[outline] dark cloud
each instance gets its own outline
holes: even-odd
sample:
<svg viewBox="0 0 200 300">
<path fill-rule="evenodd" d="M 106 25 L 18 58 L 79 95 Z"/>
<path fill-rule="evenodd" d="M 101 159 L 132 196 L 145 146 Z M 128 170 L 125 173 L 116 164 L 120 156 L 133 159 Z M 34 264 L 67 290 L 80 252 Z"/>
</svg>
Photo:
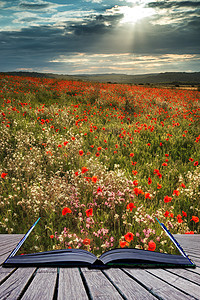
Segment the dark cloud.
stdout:
<svg viewBox="0 0 200 300">
<path fill-rule="evenodd" d="M 155 15 L 146 19 L 145 18 L 134 24 L 126 24 L 122 23 L 123 15 L 114 11 L 108 10 L 98 14 L 95 10 L 95 14 L 82 17 L 74 17 L 69 21 L 62 20 L 61 24 L 56 25 L 57 19 L 55 14 L 56 21 L 54 25 L 39 25 L 40 19 L 38 17 L 38 26 L 31 26 L 14 31 L 0 31 L 0 71 L 12 70 L 19 68 L 44 68 L 48 66 L 49 68 L 57 66 L 58 70 L 62 70 L 64 64 L 56 58 L 73 55 L 75 53 L 84 53 L 88 56 L 94 54 L 106 54 L 133 53 L 139 56 L 148 55 L 180 54 L 199 54 L 200 42 L 199 36 L 200 28 L 200 19 L 197 15 L 197 9 L 189 11 L 173 12 L 173 16 L 167 15 Z M 161 2 L 151 2 L 148 6 L 161 8 L 194 7 L 199 7 L 200 2 L 191 1 L 171 2 L 159 1 Z M 23 1 L 19 6 L 24 9 L 35 10 L 45 9 L 53 3 L 30 3 Z M 25 22 L 23 26 L 28 26 L 26 22 L 37 21 L 37 14 L 30 16 L 22 13 L 20 21 Z M 172 23 L 165 24 L 164 19 L 168 18 Z M 64 73 L 68 73 L 67 69 Z M 194 67 L 196 66 L 193 61 Z"/>
<path fill-rule="evenodd" d="M 193 19 L 188 22 L 189 27 L 192 27 L 198 30 L 199 30 L 200 33 L 200 17 L 194 17 Z"/>
<path fill-rule="evenodd" d="M 148 7 L 155 8 L 165 9 L 174 7 L 178 8 L 185 7 L 197 8 L 200 7 L 200 1 L 179 1 L 181 2 L 175 1 L 159 1 L 157 2 L 151 2 L 147 4 Z"/>
<path fill-rule="evenodd" d="M 74 24 L 68 27 L 70 29 L 69 30 L 73 31 L 75 35 L 95 34 L 97 35 L 102 34 L 109 33 L 119 22 L 123 17 L 123 14 L 118 14 L 114 15 L 105 15 L 107 16 L 99 15 L 84 22 L 84 26 L 82 23 L 82 22 Z"/>
<path fill-rule="evenodd" d="M 61 28 L 50 26 L 37 26 L 23 29 L 13 32 L 0 32 L 0 39 L 1 43 L 0 52 L 0 61 L 8 61 L 10 57 L 14 56 L 16 60 L 20 61 L 26 58 L 32 62 L 35 58 L 39 61 L 45 60 L 46 61 L 50 60 L 54 57 L 68 53 L 78 52 L 91 53 L 124 53 L 128 52 L 144 54 L 151 53 L 163 54 L 164 53 L 191 53 L 189 54 L 199 53 L 200 42 L 198 30 L 195 28 L 199 25 L 198 18 L 194 18 L 191 22 L 190 30 L 186 27 L 176 29 L 170 25 L 166 26 L 153 25 L 149 23 L 141 22 L 133 27 L 121 26 L 116 29 L 114 24 L 120 20 L 120 16 L 98 16 L 90 20 L 83 26 L 80 22 L 67 25 Z M 104 24 L 105 21 L 110 23 L 109 27 Z"/>
<path fill-rule="evenodd" d="M 23 9 L 36 10 L 44 9 L 50 7 L 51 4 L 49 3 L 34 3 L 22 2 L 24 3 L 21 3 L 20 2 L 19 7 Z"/>
</svg>

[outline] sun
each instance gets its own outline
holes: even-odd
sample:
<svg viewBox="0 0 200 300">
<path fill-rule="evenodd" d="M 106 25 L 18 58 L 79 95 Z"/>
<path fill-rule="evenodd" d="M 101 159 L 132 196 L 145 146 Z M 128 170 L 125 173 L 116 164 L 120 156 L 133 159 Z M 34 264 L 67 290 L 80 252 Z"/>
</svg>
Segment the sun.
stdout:
<svg viewBox="0 0 200 300">
<path fill-rule="evenodd" d="M 144 18 L 152 16 L 155 12 L 154 9 L 145 7 L 143 6 L 137 6 L 131 7 L 123 6 L 119 8 L 120 14 L 121 12 L 124 16 L 121 21 L 121 23 L 125 23 L 134 24 L 140 20 Z"/>
</svg>

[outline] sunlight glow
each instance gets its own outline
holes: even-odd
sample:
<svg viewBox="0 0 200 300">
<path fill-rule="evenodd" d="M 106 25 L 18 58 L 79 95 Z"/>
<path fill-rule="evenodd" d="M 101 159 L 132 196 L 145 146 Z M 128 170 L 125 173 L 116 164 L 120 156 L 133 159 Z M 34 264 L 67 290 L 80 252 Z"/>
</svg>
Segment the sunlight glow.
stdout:
<svg viewBox="0 0 200 300">
<path fill-rule="evenodd" d="M 131 8 L 126 6 L 121 6 L 123 7 L 119 7 L 119 12 L 123 14 L 124 16 L 122 20 L 121 19 L 121 23 L 127 23 L 134 24 L 138 21 L 146 17 L 148 17 L 152 16 L 155 12 L 155 10 L 151 8 L 147 8 L 142 6 L 135 6 Z"/>
</svg>

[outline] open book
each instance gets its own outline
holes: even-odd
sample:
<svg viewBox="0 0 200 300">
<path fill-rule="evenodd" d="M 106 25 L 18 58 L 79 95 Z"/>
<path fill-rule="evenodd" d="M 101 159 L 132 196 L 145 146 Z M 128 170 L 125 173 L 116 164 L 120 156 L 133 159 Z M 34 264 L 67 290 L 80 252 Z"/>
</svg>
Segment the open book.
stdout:
<svg viewBox="0 0 200 300">
<path fill-rule="evenodd" d="M 39 220 L 39 218 L 21 240 L 3 264 L 4 267 L 14 267 L 18 266 L 27 267 L 34 266 L 43 267 L 41 266 L 48 267 L 56 266 L 63 267 L 81 267 L 86 266 L 92 268 L 122 267 L 195 267 L 195 264 L 190 260 L 176 240 L 163 224 L 157 220 L 172 241 L 178 249 L 181 255 L 175 255 L 144 250 L 131 248 L 118 248 L 107 251 L 98 258 L 93 254 L 85 250 L 79 249 L 71 249 L 57 250 L 21 255 L 15 255 Z"/>
</svg>

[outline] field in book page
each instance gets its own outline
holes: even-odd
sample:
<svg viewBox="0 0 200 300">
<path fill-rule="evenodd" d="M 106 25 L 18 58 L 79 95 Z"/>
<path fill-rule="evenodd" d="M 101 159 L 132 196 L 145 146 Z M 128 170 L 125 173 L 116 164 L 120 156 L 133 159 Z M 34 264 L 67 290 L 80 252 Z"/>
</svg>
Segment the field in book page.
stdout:
<svg viewBox="0 0 200 300">
<path fill-rule="evenodd" d="M 97 255 L 116 247 L 132 247 L 153 251 L 173 253 L 175 248 L 168 239 L 155 218 L 159 219 L 172 233 L 199 233 L 200 160 L 200 105 L 199 91 L 162 89 L 131 85 L 99 83 L 1 75 L 0 80 L 0 176 L 0 233 L 25 233 L 38 217 L 42 217 L 24 245 L 24 253 L 54 249 L 69 248 L 79 248 L 87 250 Z"/>
</svg>

